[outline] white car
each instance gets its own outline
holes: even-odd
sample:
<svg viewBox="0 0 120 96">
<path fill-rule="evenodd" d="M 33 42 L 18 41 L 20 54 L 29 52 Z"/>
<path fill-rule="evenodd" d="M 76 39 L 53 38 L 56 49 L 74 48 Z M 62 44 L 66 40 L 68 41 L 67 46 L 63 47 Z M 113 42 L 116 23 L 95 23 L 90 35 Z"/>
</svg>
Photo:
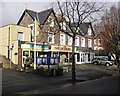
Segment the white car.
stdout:
<svg viewBox="0 0 120 96">
<path fill-rule="evenodd" d="M 109 61 L 105 58 L 93 58 L 92 61 L 93 64 L 98 65 L 99 64 L 107 66 L 112 66 L 113 64 L 113 62 L 111 61 Z"/>
</svg>

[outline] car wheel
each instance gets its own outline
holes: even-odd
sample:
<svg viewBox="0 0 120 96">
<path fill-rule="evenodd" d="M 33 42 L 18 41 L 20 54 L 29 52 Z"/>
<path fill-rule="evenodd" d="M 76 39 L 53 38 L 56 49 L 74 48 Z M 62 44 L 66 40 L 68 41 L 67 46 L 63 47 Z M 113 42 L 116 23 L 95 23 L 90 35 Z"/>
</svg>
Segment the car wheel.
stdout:
<svg viewBox="0 0 120 96">
<path fill-rule="evenodd" d="M 98 65 L 98 62 L 94 62 L 95 65 Z"/>
<path fill-rule="evenodd" d="M 106 63 L 106 66 L 110 66 L 110 64 L 108 63 Z"/>
</svg>

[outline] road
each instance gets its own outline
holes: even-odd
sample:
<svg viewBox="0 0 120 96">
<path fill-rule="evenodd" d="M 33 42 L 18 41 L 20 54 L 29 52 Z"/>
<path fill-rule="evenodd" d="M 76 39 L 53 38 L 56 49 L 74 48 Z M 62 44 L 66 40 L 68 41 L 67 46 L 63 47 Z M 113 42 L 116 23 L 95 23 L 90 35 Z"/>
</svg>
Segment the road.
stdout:
<svg viewBox="0 0 120 96">
<path fill-rule="evenodd" d="M 66 86 L 72 83 L 68 82 L 71 77 L 71 73 L 66 73 L 62 76 L 50 77 L 42 76 L 31 73 L 19 72 L 12 70 L 6 69 L 8 70 L 4 69 L 3 68 L 2 74 L 3 76 L 2 81 L 3 79 L 2 86 L 3 84 L 2 89 L 2 93 L 5 94 L 34 94 L 38 93 L 39 94 L 37 90 L 39 90 L 40 93 L 44 93 L 46 89 L 47 89 L 49 94 L 49 90 L 54 89 L 61 87 Z M 90 81 L 104 77 L 109 76 L 111 75 L 109 74 L 96 71 L 86 70 L 88 71 L 81 71 L 77 72 L 77 79 L 81 80 L 82 83 L 82 81 L 86 82 L 90 80 Z"/>
<path fill-rule="evenodd" d="M 78 83 L 74 85 L 68 84 L 70 85 L 59 87 L 60 88 L 56 88 L 49 90 L 45 90 L 44 92 L 40 92 L 39 90 L 32 91 L 35 92 L 37 93 L 35 94 L 119 94 L 120 86 L 119 81 L 120 83 L 120 76 L 119 78 L 116 76 L 112 76 L 103 78 L 95 80 L 94 80 L 83 82 Z"/>
</svg>

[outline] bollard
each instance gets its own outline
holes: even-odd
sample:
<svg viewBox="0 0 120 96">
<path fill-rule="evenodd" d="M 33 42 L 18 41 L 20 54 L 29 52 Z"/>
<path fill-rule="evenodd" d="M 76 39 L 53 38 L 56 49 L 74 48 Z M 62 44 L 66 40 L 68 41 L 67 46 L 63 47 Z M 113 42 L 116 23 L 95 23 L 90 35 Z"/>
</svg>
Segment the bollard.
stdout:
<svg viewBox="0 0 120 96">
<path fill-rule="evenodd" d="M 54 68 L 53 72 L 53 76 L 56 76 L 56 70 Z"/>
</svg>

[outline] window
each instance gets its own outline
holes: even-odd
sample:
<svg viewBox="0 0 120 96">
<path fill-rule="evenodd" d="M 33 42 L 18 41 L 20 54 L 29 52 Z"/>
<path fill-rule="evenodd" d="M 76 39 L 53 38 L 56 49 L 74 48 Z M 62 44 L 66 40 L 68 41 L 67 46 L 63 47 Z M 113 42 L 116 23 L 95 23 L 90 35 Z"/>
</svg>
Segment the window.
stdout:
<svg viewBox="0 0 120 96">
<path fill-rule="evenodd" d="M 61 22 L 60 25 L 63 30 L 66 30 L 66 23 L 65 22 Z"/>
<path fill-rule="evenodd" d="M 49 33 L 48 36 L 48 42 L 54 44 L 54 33 Z"/>
<path fill-rule="evenodd" d="M 83 53 L 81 53 L 81 62 L 84 62 L 85 60 L 85 54 Z"/>
<path fill-rule="evenodd" d="M 23 32 L 18 32 L 18 40 L 23 41 L 24 41 L 24 37 Z"/>
<path fill-rule="evenodd" d="M 92 39 L 88 39 L 88 47 L 92 47 Z"/>
<path fill-rule="evenodd" d="M 92 34 L 92 32 L 91 28 L 88 28 L 88 35 L 91 36 Z"/>
<path fill-rule="evenodd" d="M 68 45 L 70 45 L 71 47 L 72 43 L 72 37 L 68 36 Z"/>
<path fill-rule="evenodd" d="M 80 62 L 80 54 L 78 52 L 77 57 L 77 62 Z"/>
<path fill-rule="evenodd" d="M 33 39 L 34 33 L 34 24 L 27 25 L 29 26 L 27 27 L 31 28 L 31 42 L 34 41 L 34 37 Z"/>
<path fill-rule="evenodd" d="M 52 27 L 54 27 L 54 19 L 50 18 L 49 22 L 50 22 L 49 26 Z"/>
<path fill-rule="evenodd" d="M 97 39 L 94 39 L 94 45 L 97 45 Z"/>
<path fill-rule="evenodd" d="M 81 47 L 85 47 L 85 38 L 83 36 L 81 39 Z"/>
<path fill-rule="evenodd" d="M 98 39 L 98 45 L 101 45 L 101 39 Z"/>
<path fill-rule="evenodd" d="M 79 46 L 79 38 L 78 35 L 75 39 L 75 46 Z"/>
<path fill-rule="evenodd" d="M 60 43 L 61 45 L 65 45 L 65 34 L 60 34 Z"/>
</svg>

